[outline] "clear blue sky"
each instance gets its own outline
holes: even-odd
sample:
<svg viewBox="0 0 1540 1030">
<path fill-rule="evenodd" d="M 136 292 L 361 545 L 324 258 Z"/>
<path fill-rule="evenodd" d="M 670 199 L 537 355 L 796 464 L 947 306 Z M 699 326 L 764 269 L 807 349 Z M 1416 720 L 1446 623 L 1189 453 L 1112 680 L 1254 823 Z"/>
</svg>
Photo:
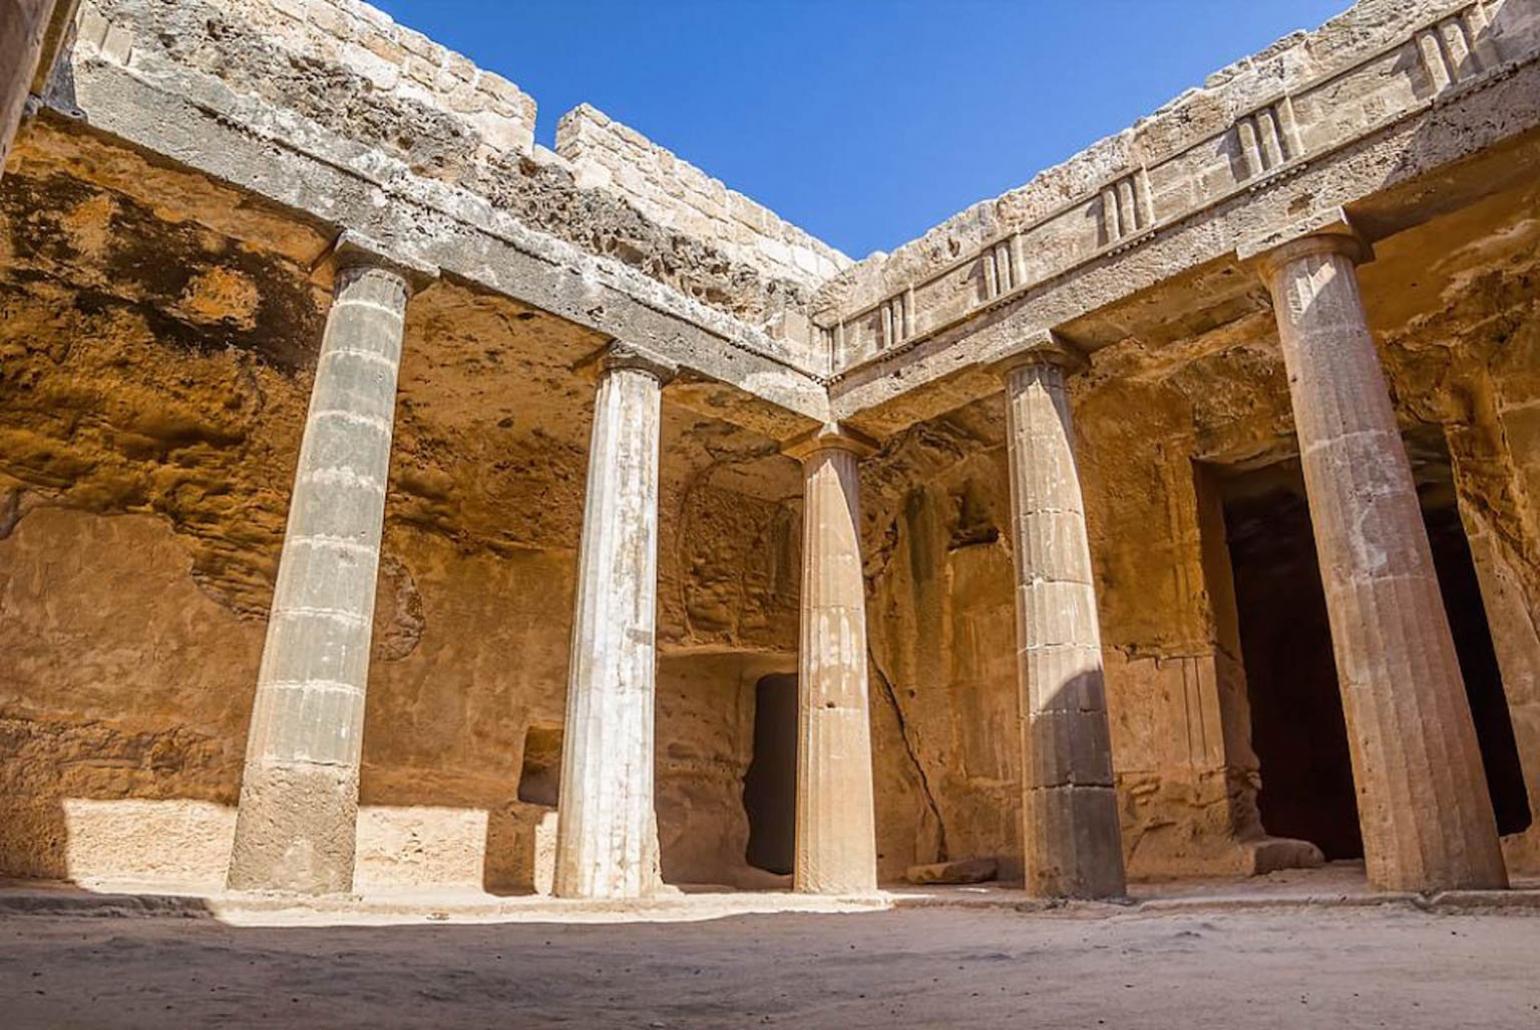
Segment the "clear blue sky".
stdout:
<svg viewBox="0 0 1540 1030">
<path fill-rule="evenodd" d="M 976 201 L 999 194 L 1161 105 L 1210 73 L 1298 28 L 1311 28 L 1350 5 L 1348 0 L 502 0 L 373 0 L 392 16 L 513 80 L 539 103 L 537 139 L 550 147 L 558 117 L 582 101 L 592 104 L 854 257 L 892 248 Z"/>
</svg>

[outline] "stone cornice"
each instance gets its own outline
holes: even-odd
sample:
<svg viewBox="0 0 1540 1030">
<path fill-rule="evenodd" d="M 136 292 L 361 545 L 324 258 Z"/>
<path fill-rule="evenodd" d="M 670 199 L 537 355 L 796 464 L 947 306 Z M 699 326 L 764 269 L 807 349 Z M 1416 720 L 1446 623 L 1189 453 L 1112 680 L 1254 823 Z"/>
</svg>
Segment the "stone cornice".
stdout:
<svg viewBox="0 0 1540 1030">
<path fill-rule="evenodd" d="M 1016 301 L 1049 283 L 1133 252 L 1179 226 L 1243 197 L 1279 188 L 1341 150 L 1390 127 L 1501 82 L 1536 60 L 1535 49 L 1503 59 L 1491 35 L 1488 3 L 1461 0 L 1415 23 L 1390 44 L 1362 54 L 1347 68 L 1338 67 L 1256 105 L 1216 135 L 1189 142 L 1176 151 L 1116 171 L 1101 182 L 1011 232 L 928 272 L 888 297 L 820 320 L 826 346 L 834 353 L 831 386 L 870 366 L 894 366 L 924 342 Z M 1315 102 L 1329 90 L 1347 92 L 1345 84 L 1382 75 L 1381 65 L 1405 55 L 1433 87 L 1430 95 L 1387 109 L 1382 116 L 1345 128 L 1330 105 Z M 1172 206 L 1173 189 L 1156 187 L 1155 180 L 1199 179 L 1198 161 L 1232 150 L 1239 158 L 1226 172 L 1231 182 L 1182 206 Z M 1471 40 L 1469 58 L 1455 65 L 1442 50 L 1422 51 L 1423 39 L 1450 26 Z M 891 332 L 893 309 L 904 312 L 904 332 Z M 958 283 L 980 283 L 976 295 L 959 289 Z M 1074 234 L 1089 231 L 1075 226 L 1093 227 L 1089 243 Z M 1316 114 L 1303 119 L 1302 107 Z"/>
</svg>

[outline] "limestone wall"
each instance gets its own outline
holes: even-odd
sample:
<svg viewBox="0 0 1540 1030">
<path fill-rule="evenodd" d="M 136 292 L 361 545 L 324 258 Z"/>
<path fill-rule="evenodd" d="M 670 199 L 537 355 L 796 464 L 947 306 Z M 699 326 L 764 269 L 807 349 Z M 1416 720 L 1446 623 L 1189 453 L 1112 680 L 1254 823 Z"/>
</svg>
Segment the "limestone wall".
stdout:
<svg viewBox="0 0 1540 1030">
<path fill-rule="evenodd" d="M 556 152 L 573 163 L 580 184 L 618 191 L 643 212 L 661 224 L 699 239 L 714 241 L 737 260 L 766 269 L 767 273 L 815 288 L 852 263 L 849 258 L 633 130 L 586 104 L 563 115 L 556 134 Z"/>
</svg>

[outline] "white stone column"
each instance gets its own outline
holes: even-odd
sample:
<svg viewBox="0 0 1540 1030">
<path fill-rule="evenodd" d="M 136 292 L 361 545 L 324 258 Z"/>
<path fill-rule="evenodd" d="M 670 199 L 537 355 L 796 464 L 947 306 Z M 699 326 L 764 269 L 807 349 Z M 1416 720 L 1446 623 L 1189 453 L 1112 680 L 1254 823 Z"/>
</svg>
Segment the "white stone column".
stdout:
<svg viewBox="0 0 1540 1030">
<path fill-rule="evenodd" d="M 1359 293 L 1355 265 L 1369 250 L 1346 226 L 1328 227 L 1265 252 L 1259 265 L 1272 295 L 1286 368 L 1343 698 L 1369 879 L 1379 889 L 1416 890 L 1505 887 L 1506 877 L 1480 754 L 1408 460 Z"/>
<path fill-rule="evenodd" d="M 1123 896 L 1126 887 L 1095 592 L 1063 366 L 1077 358 L 1063 346 L 1049 345 L 1030 350 L 1004 364 L 1016 592 L 1018 664 L 1023 751 L 1023 840 L 1027 890 L 1042 897 L 1101 898 Z"/>
<path fill-rule="evenodd" d="M 339 248 L 335 296 L 319 354 L 253 708 L 228 884 L 231 889 L 276 890 L 316 894 L 348 892 L 352 885 L 360 755 L 373 614 L 409 272 L 389 264 L 347 237 Z"/>
<path fill-rule="evenodd" d="M 654 730 L 655 644 L 661 391 L 672 370 L 662 362 L 617 344 L 600 359 L 584 512 L 559 796 L 554 894 L 565 898 L 621 899 L 651 896 L 661 887 L 654 801 Z"/>
<path fill-rule="evenodd" d="M 868 440 L 848 430 L 828 425 L 784 448 L 785 453 L 801 461 L 805 478 L 799 694 L 799 733 L 794 868 L 794 886 L 798 892 L 849 895 L 875 892 L 877 883 L 873 776 L 870 734 L 864 580 L 860 548 L 859 459 L 875 450 Z"/>
</svg>

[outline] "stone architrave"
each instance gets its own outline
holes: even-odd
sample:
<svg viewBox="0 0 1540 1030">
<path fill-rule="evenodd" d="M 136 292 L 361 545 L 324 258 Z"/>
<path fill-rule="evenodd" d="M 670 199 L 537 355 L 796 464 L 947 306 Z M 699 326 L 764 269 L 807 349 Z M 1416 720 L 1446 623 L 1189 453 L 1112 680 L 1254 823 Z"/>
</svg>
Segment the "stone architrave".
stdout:
<svg viewBox="0 0 1540 1030">
<path fill-rule="evenodd" d="M 351 891 L 354 866 L 359 771 L 376 586 L 406 304 L 414 286 L 430 280 L 433 271 L 399 265 L 380 256 L 378 248 L 346 233 L 336 251 L 335 296 L 319 353 L 253 707 L 228 882 L 230 889 L 327 894 Z"/>
<path fill-rule="evenodd" d="M 1368 247 L 1340 217 L 1305 227 L 1292 239 L 1274 240 L 1266 250 L 1251 249 L 1272 296 L 1286 368 L 1345 711 L 1369 881 L 1380 889 L 1420 891 L 1506 887 L 1506 874 L 1474 727 L 1412 475 L 1359 291 L 1355 265 L 1371 255 Z"/>
<path fill-rule="evenodd" d="M 871 894 L 877 885 L 873 774 L 870 734 L 864 580 L 860 547 L 859 460 L 876 449 L 868 439 L 845 428 L 824 426 L 782 448 L 803 465 L 805 489 L 803 547 L 794 887 L 799 892 L 846 895 Z"/>
<path fill-rule="evenodd" d="M 553 893 L 562 898 L 629 899 L 655 895 L 661 886 L 654 798 L 655 645 L 661 391 L 674 371 L 668 364 L 625 346 L 613 345 L 597 360 L 598 374 L 579 567 L 559 797 Z"/>
<path fill-rule="evenodd" d="M 1084 359 L 1051 338 L 1000 364 L 1005 379 L 1016 593 L 1018 664 L 1023 754 L 1023 840 L 1027 890 L 1038 897 L 1103 898 L 1123 896 L 1126 886 L 1097 609 L 1065 376 L 1066 366 Z"/>
</svg>

